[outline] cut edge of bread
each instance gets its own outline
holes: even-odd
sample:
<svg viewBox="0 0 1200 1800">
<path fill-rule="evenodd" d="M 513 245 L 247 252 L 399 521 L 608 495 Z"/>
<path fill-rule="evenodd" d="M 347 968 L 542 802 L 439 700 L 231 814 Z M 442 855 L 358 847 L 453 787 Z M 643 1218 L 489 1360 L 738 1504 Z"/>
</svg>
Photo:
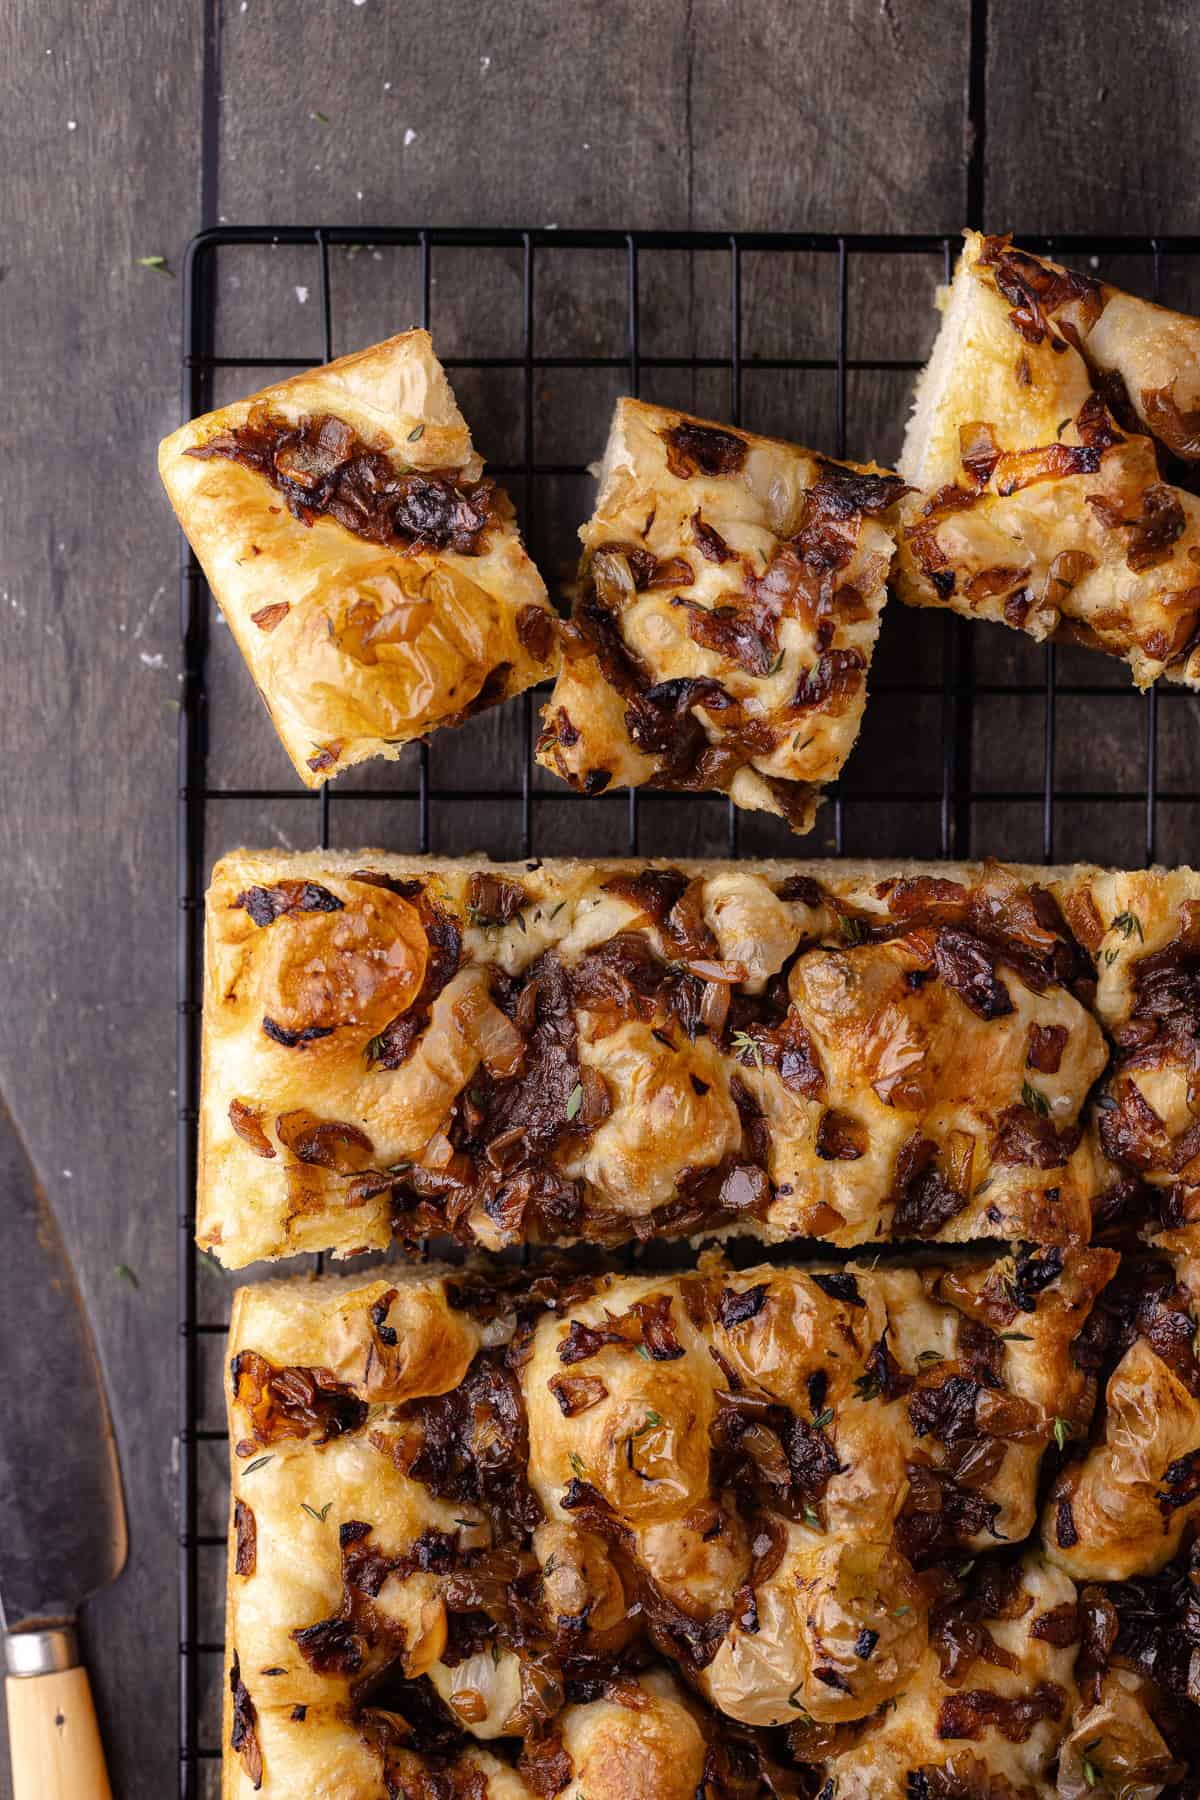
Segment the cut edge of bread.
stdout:
<svg viewBox="0 0 1200 1800">
<path fill-rule="evenodd" d="M 911 410 L 897 467 L 904 480 L 921 489 L 930 485 L 926 473 L 927 454 L 941 407 L 950 388 L 968 336 L 976 294 L 968 260 L 970 241 L 960 258 L 950 285 L 939 290 L 938 304 L 943 316 L 930 355 L 916 382 Z"/>
</svg>

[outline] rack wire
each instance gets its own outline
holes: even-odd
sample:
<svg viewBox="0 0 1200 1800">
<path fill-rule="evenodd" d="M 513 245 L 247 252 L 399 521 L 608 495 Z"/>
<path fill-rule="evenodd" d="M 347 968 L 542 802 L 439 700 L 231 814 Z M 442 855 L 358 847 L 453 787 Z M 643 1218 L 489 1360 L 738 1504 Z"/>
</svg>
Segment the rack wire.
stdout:
<svg viewBox="0 0 1200 1800">
<path fill-rule="evenodd" d="M 1067 854 L 1101 861 L 1181 860 L 1200 816 L 1200 760 L 1183 689 L 1136 695 L 1122 668 L 1088 652 L 1035 647 L 1017 634 L 939 614 L 886 610 L 862 741 L 808 841 L 790 838 L 780 825 L 692 795 L 572 797 L 532 766 L 538 695 L 528 694 L 462 729 L 311 795 L 292 777 L 218 620 L 199 567 L 185 547 L 181 575 L 182 682 L 178 753 L 180 1793 L 189 1800 L 218 1794 L 226 1480 L 219 1380 L 230 1289 L 194 1248 L 203 896 L 211 861 L 248 835 L 302 847 L 352 841 L 423 853 L 486 847 L 516 859 L 559 853 L 864 853 L 957 858 L 980 852 L 1050 861 Z M 923 362 L 936 320 L 930 303 L 958 248 L 950 236 L 298 227 L 210 229 L 191 241 L 184 266 L 183 417 L 368 341 L 368 288 L 429 326 L 454 383 L 490 388 L 494 402 L 464 407 L 486 452 L 490 432 L 507 446 L 489 466 L 512 490 L 529 547 L 547 574 L 586 508 L 587 455 L 562 454 L 552 417 L 575 413 L 564 377 L 589 401 L 579 409 L 592 454 L 600 452 L 610 398 L 622 389 L 861 458 L 894 456 L 912 374 Z M 1022 238 L 1026 245 L 1107 271 L 1158 300 L 1200 270 L 1200 238 Z M 438 286 L 442 260 L 453 263 L 453 281 Z M 905 356 L 884 355 L 898 333 Z"/>
</svg>

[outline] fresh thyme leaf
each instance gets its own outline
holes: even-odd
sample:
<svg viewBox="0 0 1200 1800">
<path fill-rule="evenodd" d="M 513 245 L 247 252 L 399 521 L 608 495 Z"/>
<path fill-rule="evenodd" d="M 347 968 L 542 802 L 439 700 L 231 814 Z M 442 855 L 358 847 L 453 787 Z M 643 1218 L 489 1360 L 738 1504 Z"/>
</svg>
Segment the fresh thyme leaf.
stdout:
<svg viewBox="0 0 1200 1800">
<path fill-rule="evenodd" d="M 801 733 L 797 732 L 792 741 L 792 750 L 802 750 L 814 741 L 815 734 L 810 734 L 801 741 Z"/>
<path fill-rule="evenodd" d="M 491 1656 L 494 1666 L 499 1666 L 501 1659 L 501 1650 L 499 1645 L 493 1642 L 490 1648 Z"/>
<path fill-rule="evenodd" d="M 1022 1102 L 1026 1107 L 1037 1115 L 1043 1117 L 1048 1117 L 1050 1113 L 1050 1105 L 1044 1094 L 1027 1080 L 1022 1083 Z"/>
<path fill-rule="evenodd" d="M 881 1392 L 881 1386 L 878 1376 L 868 1372 L 855 1379 L 854 1386 L 858 1398 L 863 1401 L 868 1401 L 877 1397 Z"/>
<path fill-rule="evenodd" d="M 273 1453 L 269 1453 L 253 1460 L 243 1471 L 243 1475 L 247 1476 L 257 1471 L 273 1460 Z"/>
<path fill-rule="evenodd" d="M 576 1083 L 569 1096 L 566 1105 L 566 1117 L 568 1121 L 574 1120 L 580 1112 L 583 1098 L 583 1089 L 581 1083 Z"/>
<path fill-rule="evenodd" d="M 661 1417 L 656 1411 L 648 1410 L 645 1415 L 641 1426 L 631 1434 L 633 1440 L 638 1438 L 661 1424 Z"/>
<path fill-rule="evenodd" d="M 930 1365 L 938 1363 L 944 1360 L 942 1353 L 932 1349 L 926 1349 L 919 1352 L 916 1359 L 918 1365 Z"/>
<path fill-rule="evenodd" d="M 570 1466 L 577 1477 L 583 1480 L 586 1476 L 586 1467 L 577 1451 L 571 1451 L 569 1458 Z"/>
<path fill-rule="evenodd" d="M 140 1285 L 137 1275 L 128 1265 L 121 1263 L 115 1266 L 115 1274 L 129 1283 L 134 1289 L 138 1289 Z"/>
<path fill-rule="evenodd" d="M 965 1579 L 975 1566 L 974 1559 L 970 1559 L 962 1564 L 954 1571 L 957 1579 Z"/>
<path fill-rule="evenodd" d="M 834 1420 L 834 1410 L 830 1407 L 826 1407 L 812 1419 L 812 1425 L 814 1429 L 822 1430 Z"/>
<path fill-rule="evenodd" d="M 1086 1755 L 1082 1760 L 1081 1767 L 1084 1778 L 1089 1788 L 1097 1787 L 1099 1780 L 1099 1774 L 1095 1765 Z"/>
<path fill-rule="evenodd" d="M 1071 1435 L 1071 1427 L 1068 1421 L 1060 1416 L 1055 1416 L 1053 1423 L 1053 1437 L 1060 1452 L 1064 1447 L 1065 1443 Z"/>
<path fill-rule="evenodd" d="M 803 1509 L 803 1517 L 806 1524 L 812 1529 L 819 1532 L 824 1530 L 819 1515 L 811 1505 L 806 1505 Z"/>
<path fill-rule="evenodd" d="M 1034 1341 L 1031 1335 L 1016 1331 L 1007 1331 L 999 1334 L 1002 1339 L 1006 1341 L 1030 1342 Z"/>
<path fill-rule="evenodd" d="M 330 122 L 328 117 L 323 111 L 317 110 L 310 111 L 310 117 L 315 121 L 326 125 Z"/>
<path fill-rule="evenodd" d="M 911 1612 L 911 1606 L 906 1603 L 893 1610 L 893 1618 L 901 1618 Z"/>
<path fill-rule="evenodd" d="M 1130 911 L 1124 911 L 1114 917 L 1110 929 L 1119 931 L 1125 940 L 1129 940 L 1135 933 L 1141 942 L 1145 942 L 1143 926 L 1138 915 Z"/>
<path fill-rule="evenodd" d="M 331 1509 L 332 1501 L 326 1503 L 319 1511 L 306 1502 L 301 1502 L 301 1508 L 320 1524 L 325 1522 Z"/>
<path fill-rule="evenodd" d="M 137 265 L 148 270 L 169 276 L 173 275 L 166 258 L 161 255 L 151 255 L 135 258 Z"/>
<path fill-rule="evenodd" d="M 784 658 L 784 652 L 781 648 L 776 658 L 766 672 L 768 678 L 774 675 L 781 668 Z"/>
<path fill-rule="evenodd" d="M 415 426 L 413 430 L 407 435 L 406 441 L 410 443 L 414 443 L 420 440 L 425 430 L 425 424 L 422 422 Z"/>
<path fill-rule="evenodd" d="M 801 1716 L 795 1723 L 802 1729 L 810 1729 L 814 1722 L 811 1715 L 796 1697 L 804 1684 L 800 1683 L 788 1694 L 788 1705 L 797 1710 Z"/>
<path fill-rule="evenodd" d="M 744 1063 L 748 1057 L 752 1060 L 760 1073 L 764 1072 L 764 1063 L 762 1043 L 743 1028 L 734 1032 L 731 1041 L 732 1047 L 737 1058 Z"/>
<path fill-rule="evenodd" d="M 368 1040 L 365 1047 L 365 1057 L 369 1065 L 379 1060 L 384 1051 L 385 1033 L 380 1032 Z"/>
<path fill-rule="evenodd" d="M 856 945 L 862 943 L 868 935 L 868 927 L 863 920 L 852 916 L 842 915 L 839 920 L 840 931 L 843 941 L 851 945 Z"/>
<path fill-rule="evenodd" d="M 648 1361 L 652 1361 L 649 1351 L 644 1344 L 639 1343 L 635 1347 L 635 1353 L 644 1360 Z"/>
</svg>

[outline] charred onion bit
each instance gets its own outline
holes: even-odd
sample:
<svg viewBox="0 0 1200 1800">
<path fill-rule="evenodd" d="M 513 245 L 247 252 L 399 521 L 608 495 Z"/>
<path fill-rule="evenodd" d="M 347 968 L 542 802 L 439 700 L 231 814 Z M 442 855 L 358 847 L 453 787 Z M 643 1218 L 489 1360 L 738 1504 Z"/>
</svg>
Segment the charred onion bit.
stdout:
<svg viewBox="0 0 1200 1800">
<path fill-rule="evenodd" d="M 325 1368 L 296 1366 L 277 1368 L 255 1351 L 240 1351 L 231 1362 L 232 1391 L 237 1404 L 247 1410 L 254 1436 L 236 1445 L 239 1457 L 254 1456 L 257 1447 L 269 1446 L 288 1439 L 308 1439 L 319 1446 L 344 1433 L 359 1430 L 367 1418 L 367 1406 Z"/>
<path fill-rule="evenodd" d="M 464 484 L 455 470 L 414 470 L 397 461 L 390 449 L 369 446 L 343 421 L 329 415 L 313 415 L 291 423 L 260 404 L 252 405 L 244 424 L 220 432 L 184 453 L 201 460 L 220 458 L 233 461 L 265 478 L 284 498 L 293 515 L 307 525 L 326 515 L 359 537 L 381 545 L 479 556 L 486 548 L 486 532 L 494 517 L 493 484 L 489 479 Z"/>
</svg>

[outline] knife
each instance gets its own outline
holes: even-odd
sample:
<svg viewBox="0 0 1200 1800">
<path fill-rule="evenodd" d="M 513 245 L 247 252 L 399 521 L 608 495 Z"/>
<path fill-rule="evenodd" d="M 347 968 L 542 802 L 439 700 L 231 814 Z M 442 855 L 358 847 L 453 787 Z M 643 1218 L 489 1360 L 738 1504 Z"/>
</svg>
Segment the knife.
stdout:
<svg viewBox="0 0 1200 1800">
<path fill-rule="evenodd" d="M 75 1617 L 82 1600 L 119 1575 L 126 1559 L 127 1535 L 119 1468 L 99 1366 L 73 1274 L 54 1218 L 4 1100 L 0 1098 L 0 1363 L 5 1397 L 0 1415 L 0 1622 L 4 1628 L 7 1708 L 14 1800 L 110 1800 L 111 1793 L 87 1673 L 80 1663 Z"/>
</svg>

